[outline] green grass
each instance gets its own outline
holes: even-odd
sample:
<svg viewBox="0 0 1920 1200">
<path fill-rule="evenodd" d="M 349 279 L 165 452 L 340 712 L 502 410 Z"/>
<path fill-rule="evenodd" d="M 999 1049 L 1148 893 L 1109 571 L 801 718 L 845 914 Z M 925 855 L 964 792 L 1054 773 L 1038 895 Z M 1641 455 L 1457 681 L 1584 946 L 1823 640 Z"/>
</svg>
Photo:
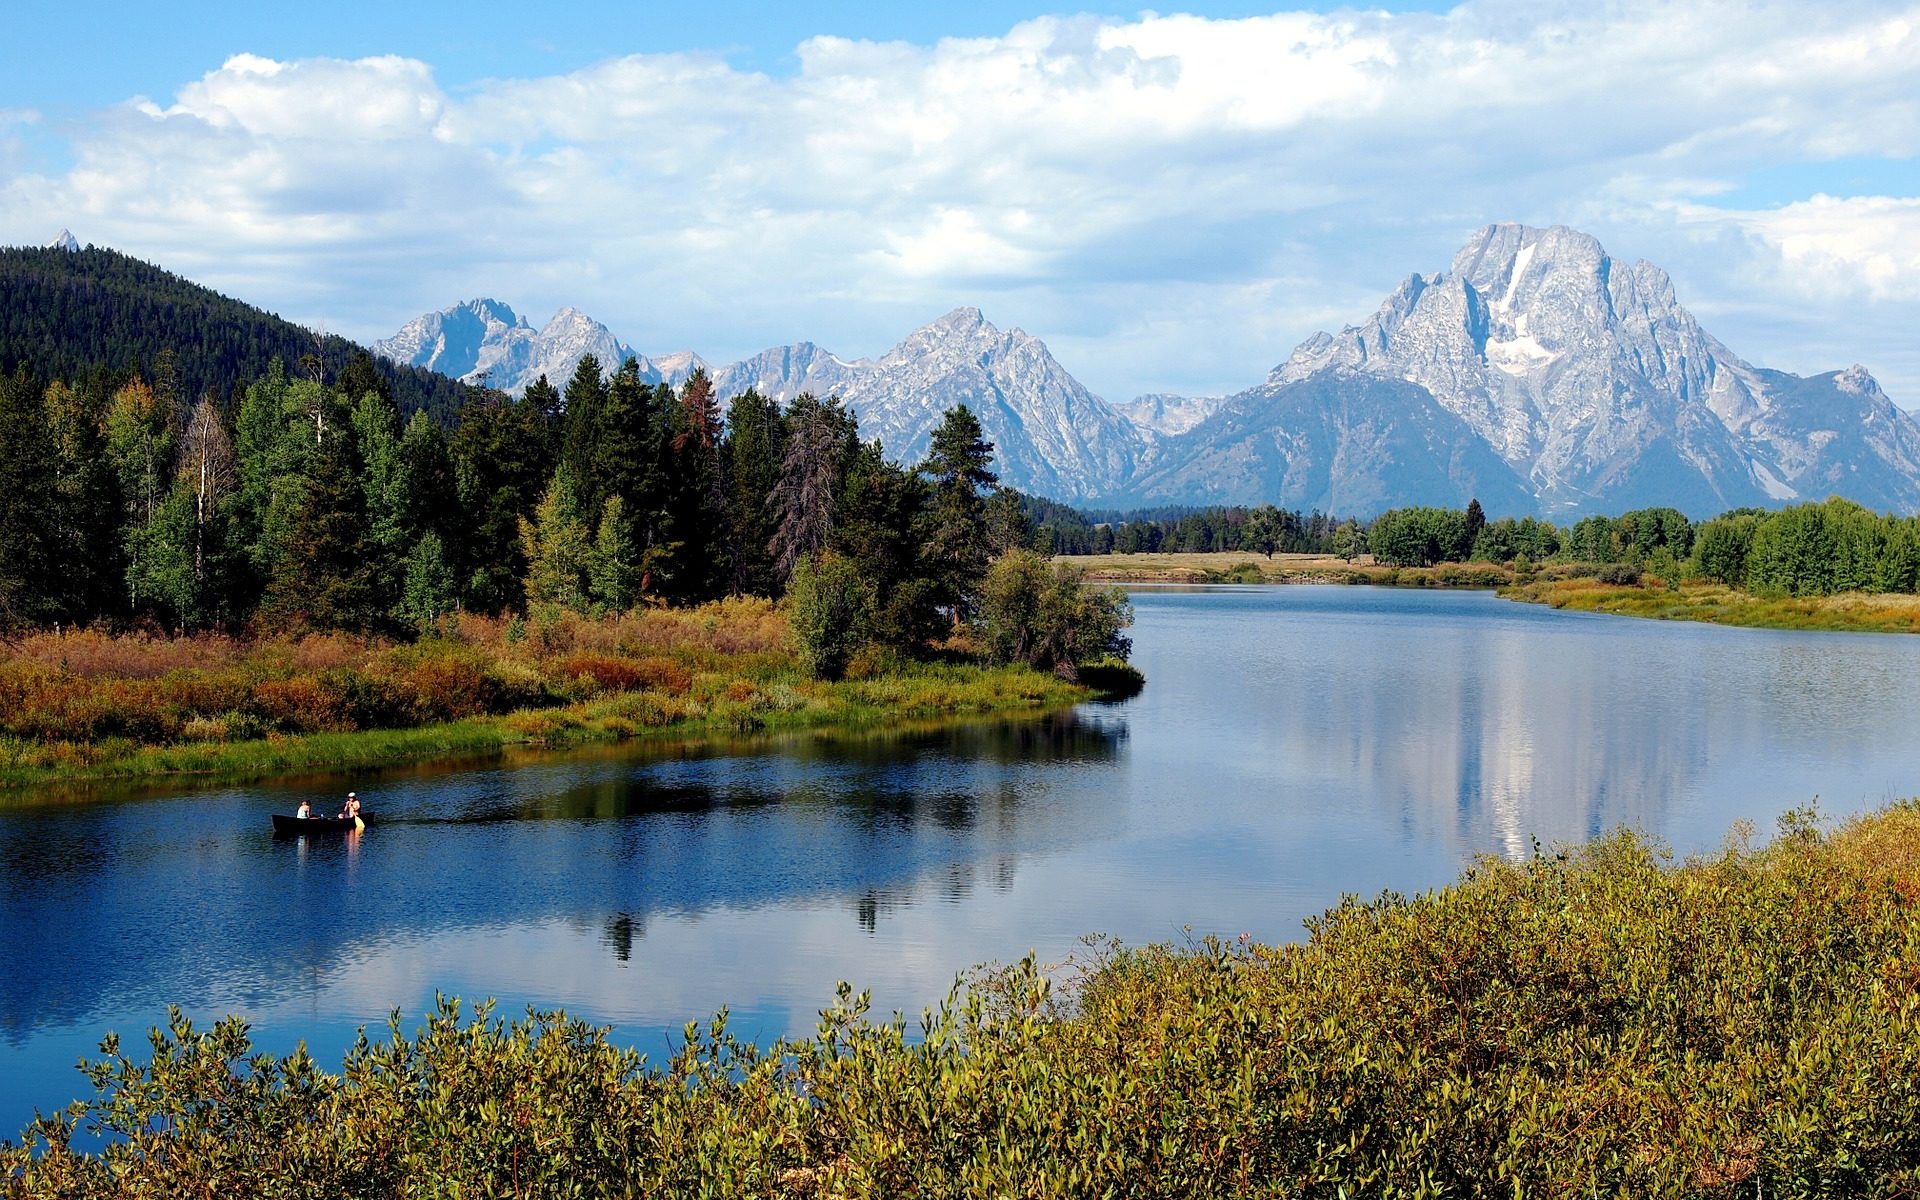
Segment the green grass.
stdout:
<svg viewBox="0 0 1920 1200">
<path fill-rule="evenodd" d="M 189 776 L 234 783 L 298 772 L 342 772 L 395 763 L 497 754 L 513 747 L 551 748 L 639 739 L 727 738 L 821 727 L 857 728 L 1002 713 L 1056 710 L 1088 698 L 1089 690 L 1023 667 L 905 663 L 873 678 L 827 682 L 811 680 L 794 670 L 765 674 L 705 672 L 687 692 L 678 696 L 650 690 L 616 692 L 572 703 L 408 728 L 296 734 L 235 742 L 145 746 L 118 739 L 83 745 L 44 746 L 16 738 L 0 739 L 0 787 L 19 789 L 105 781 L 163 780 Z"/>
<path fill-rule="evenodd" d="M 1650 586 L 1606 585 L 1587 578 L 1530 582 L 1501 590 L 1501 596 L 1571 610 L 1655 619 L 1695 621 L 1736 626 L 1789 630 L 1920 633 L 1920 597 L 1905 595 L 1869 595 L 1854 593 L 1822 597 L 1764 597 L 1716 584 L 1688 583 L 1673 591 L 1657 583 Z"/>
</svg>

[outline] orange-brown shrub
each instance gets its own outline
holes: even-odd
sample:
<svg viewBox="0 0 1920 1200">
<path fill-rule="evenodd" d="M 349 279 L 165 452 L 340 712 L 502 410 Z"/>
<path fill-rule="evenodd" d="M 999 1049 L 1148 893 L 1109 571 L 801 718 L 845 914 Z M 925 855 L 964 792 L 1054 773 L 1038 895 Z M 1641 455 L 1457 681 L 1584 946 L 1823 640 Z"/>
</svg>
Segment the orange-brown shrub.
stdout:
<svg viewBox="0 0 1920 1200">
<path fill-rule="evenodd" d="M 602 690 L 625 691 L 642 685 L 644 681 L 641 671 L 630 661 L 597 653 L 580 653 L 567 658 L 561 670 L 562 675 L 568 680 L 586 677 Z"/>
<path fill-rule="evenodd" d="M 499 681 L 488 673 L 485 661 L 469 648 L 455 643 L 429 643 L 393 653 L 382 663 L 379 677 L 396 717 L 406 724 L 423 724 L 470 717 L 502 710 L 502 689 Z"/>
<path fill-rule="evenodd" d="M 668 658 L 654 656 L 640 659 L 633 664 L 636 677 L 647 688 L 676 696 L 684 695 L 691 689 L 693 680 L 690 671 L 680 663 Z"/>
<path fill-rule="evenodd" d="M 336 689 L 325 686 L 320 679 L 310 676 L 295 676 L 290 678 L 265 680 L 254 687 L 253 708 L 259 715 L 287 732 L 346 732 L 355 728 L 345 700 Z"/>
</svg>

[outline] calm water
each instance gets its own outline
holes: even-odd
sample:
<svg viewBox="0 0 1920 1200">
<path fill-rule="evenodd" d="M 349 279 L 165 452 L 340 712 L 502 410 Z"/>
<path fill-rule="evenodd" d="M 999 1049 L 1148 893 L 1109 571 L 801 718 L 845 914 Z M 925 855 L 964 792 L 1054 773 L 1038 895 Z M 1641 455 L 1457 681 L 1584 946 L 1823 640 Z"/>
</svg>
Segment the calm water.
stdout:
<svg viewBox="0 0 1920 1200">
<path fill-rule="evenodd" d="M 275 841 L 266 818 L 309 797 L 330 810 L 346 780 L 0 811 L 0 1136 L 84 1089 L 73 1063 L 112 1028 L 136 1037 L 176 1000 L 197 1017 L 243 1012 L 266 1047 L 284 1053 L 300 1038 L 333 1063 L 358 1025 L 428 1008 L 436 991 L 499 998 L 508 1014 L 534 1002 L 616 1025 L 622 1039 L 658 1056 L 682 1024 L 730 1004 L 736 1029 L 761 1037 L 809 1030 L 839 978 L 874 988 L 878 1008 L 918 1011 L 978 961 L 1061 957 L 1094 930 L 1139 943 L 1207 932 L 1282 940 L 1343 894 L 1417 890 L 1449 880 L 1474 853 L 1512 854 L 1630 823 L 1684 851 L 1713 848 L 1740 817 L 1760 824 L 1816 796 L 1836 815 L 1920 792 L 1919 638 L 1776 633 L 1565 614 L 1473 594 L 1290 587 L 1137 593 L 1136 658 L 1151 682 L 1139 699 L 1040 720 L 890 738 L 800 741 L 728 755 L 598 753 L 468 769 L 400 772 L 352 781 L 381 821 L 355 843 Z"/>
</svg>

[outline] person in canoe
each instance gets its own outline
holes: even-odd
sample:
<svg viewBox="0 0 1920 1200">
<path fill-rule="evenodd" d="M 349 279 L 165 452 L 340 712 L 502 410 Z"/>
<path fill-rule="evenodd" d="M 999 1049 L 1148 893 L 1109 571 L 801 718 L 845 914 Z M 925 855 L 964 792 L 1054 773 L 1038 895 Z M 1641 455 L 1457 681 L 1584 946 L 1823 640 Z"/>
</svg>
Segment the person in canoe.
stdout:
<svg viewBox="0 0 1920 1200">
<path fill-rule="evenodd" d="M 310 819 L 312 815 L 311 805 L 307 800 L 303 799 L 297 809 L 295 815 L 296 819 Z"/>
<path fill-rule="evenodd" d="M 344 806 L 340 814 L 341 819 L 354 821 L 358 824 L 361 808 L 361 803 L 358 799 L 356 793 L 349 792 Z"/>
</svg>

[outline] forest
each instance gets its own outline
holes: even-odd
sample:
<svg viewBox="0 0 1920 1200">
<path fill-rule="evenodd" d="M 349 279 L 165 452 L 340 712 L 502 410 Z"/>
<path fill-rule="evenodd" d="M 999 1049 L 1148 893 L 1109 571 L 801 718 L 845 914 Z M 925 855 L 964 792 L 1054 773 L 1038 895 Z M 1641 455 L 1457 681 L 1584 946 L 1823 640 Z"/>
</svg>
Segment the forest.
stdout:
<svg viewBox="0 0 1920 1200">
<path fill-rule="evenodd" d="M 791 617 L 818 673 L 829 676 L 863 643 L 916 654 L 1000 597 L 1000 615 L 1095 623 L 1076 657 L 1123 650 L 1118 602 L 1054 600 L 1046 611 L 1016 562 L 990 582 L 988 566 L 1031 540 L 1018 496 L 994 488 L 991 447 L 964 406 L 947 413 L 924 462 L 910 469 L 890 460 L 837 399 L 800 396 L 785 409 L 751 391 L 721 403 L 704 373 L 676 389 L 642 382 L 632 361 L 608 374 L 589 356 L 560 390 L 541 378 L 518 400 L 476 392 L 448 427 L 422 409 L 405 419 L 386 380 L 363 352 L 336 375 L 291 372 L 276 359 L 226 407 L 209 392 L 189 401 L 165 352 L 152 379 L 88 372 L 79 383 L 38 380 L 24 365 L 0 381 L 0 620 L 12 628 L 92 625 L 177 631 L 346 631 L 404 637 L 435 631 L 455 612 L 617 614 L 643 604 L 692 605 L 726 596 L 788 597 Z M 1077 634 L 1035 638 L 1030 630 L 1014 644 L 1059 647 Z M 1060 666 L 1052 650 L 1037 651 L 1036 666 Z"/>
</svg>

